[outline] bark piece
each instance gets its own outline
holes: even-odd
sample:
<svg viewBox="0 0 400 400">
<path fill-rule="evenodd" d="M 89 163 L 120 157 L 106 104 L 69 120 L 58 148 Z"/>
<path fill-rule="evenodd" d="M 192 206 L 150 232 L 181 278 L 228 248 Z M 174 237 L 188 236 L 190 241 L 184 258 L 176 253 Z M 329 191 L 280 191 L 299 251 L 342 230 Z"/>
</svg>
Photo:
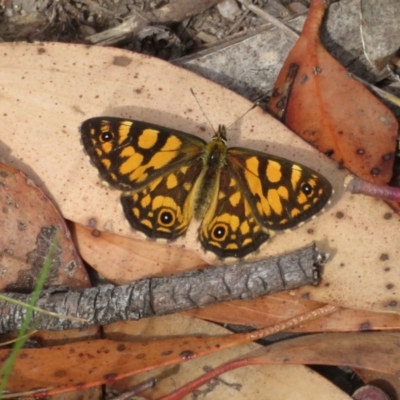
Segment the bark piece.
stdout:
<svg viewBox="0 0 400 400">
<path fill-rule="evenodd" d="M 320 273 L 320 268 L 327 258 L 316 251 L 315 244 L 286 255 L 253 262 L 245 262 L 229 266 L 209 268 L 168 277 L 143 279 L 129 285 L 119 286 L 109 284 L 87 289 L 69 290 L 62 288 L 48 288 L 39 299 L 37 306 L 47 311 L 86 319 L 86 322 L 73 321 L 47 315 L 40 315 L 35 312 L 30 326 L 42 330 L 60 330 L 80 328 L 92 325 L 101 325 L 123 320 L 136 320 L 147 317 L 163 315 L 225 301 L 236 299 L 249 299 L 318 282 Z M 19 329 L 26 313 L 26 308 L 0 300 L 0 308 L 2 315 L 0 323 L 0 334 Z M 6 293 L 10 297 L 28 304 L 30 298 L 30 294 Z"/>
</svg>

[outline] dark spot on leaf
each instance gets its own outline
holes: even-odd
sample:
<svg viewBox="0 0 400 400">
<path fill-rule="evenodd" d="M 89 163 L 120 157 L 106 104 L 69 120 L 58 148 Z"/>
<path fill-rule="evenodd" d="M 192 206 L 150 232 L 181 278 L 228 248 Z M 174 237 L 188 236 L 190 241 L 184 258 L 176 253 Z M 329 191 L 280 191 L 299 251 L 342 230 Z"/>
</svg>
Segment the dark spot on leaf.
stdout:
<svg viewBox="0 0 400 400">
<path fill-rule="evenodd" d="M 121 343 L 122 344 L 118 344 L 117 349 L 117 351 L 122 351 L 126 350 L 126 346 L 125 345 Z"/>
<path fill-rule="evenodd" d="M 345 263 L 340 263 L 340 267 L 344 267 L 345 265 Z"/>
<path fill-rule="evenodd" d="M 271 96 L 273 98 L 275 98 L 279 97 L 280 93 L 278 89 L 276 88 L 274 88 L 274 89 Z"/>
<path fill-rule="evenodd" d="M 382 253 L 380 256 L 379 260 L 382 261 L 386 261 L 390 258 L 389 257 L 387 253 Z"/>
<path fill-rule="evenodd" d="M 324 153 L 327 157 L 331 157 L 334 153 L 334 151 L 335 150 L 332 149 L 328 150 Z"/>
<path fill-rule="evenodd" d="M 129 57 L 123 56 L 116 56 L 115 58 L 114 56 L 113 64 L 118 66 L 125 67 L 129 65 L 132 61 Z"/>
<path fill-rule="evenodd" d="M 367 331 L 371 329 L 371 326 L 369 322 L 365 322 L 361 324 L 359 328 L 359 331 Z"/>
<path fill-rule="evenodd" d="M 101 232 L 99 230 L 95 229 L 92 231 L 92 236 L 96 237 L 100 237 L 101 236 Z"/>
<path fill-rule="evenodd" d="M 371 170 L 371 174 L 372 176 L 376 176 L 380 174 L 381 170 L 380 172 L 380 169 L 375 167 L 376 168 L 374 168 Z"/>
<path fill-rule="evenodd" d="M 386 287 L 388 290 L 393 289 L 394 286 L 395 285 L 390 283 L 386 285 Z"/>
<path fill-rule="evenodd" d="M 196 357 L 196 353 L 190 350 L 185 350 L 180 353 L 180 357 L 184 360 L 194 359 L 192 358 Z"/>
<path fill-rule="evenodd" d="M 281 110 L 285 109 L 286 103 L 286 97 L 284 97 L 276 103 L 276 107 Z"/>
<path fill-rule="evenodd" d="M 303 74 L 300 78 L 300 83 L 303 84 L 309 79 L 308 76 L 309 75 Z"/>
<path fill-rule="evenodd" d="M 310 228 L 307 230 L 308 235 L 309 234 L 314 234 L 314 229 Z"/>
<path fill-rule="evenodd" d="M 330 283 L 328 282 L 327 282 L 323 285 L 326 287 L 330 287 Z"/>
<path fill-rule="evenodd" d="M 306 293 L 304 293 L 300 296 L 305 299 L 309 299 L 310 297 L 310 293 L 308 292 Z"/>
<path fill-rule="evenodd" d="M 137 89 L 134 91 L 138 94 L 141 94 L 142 90 L 141 89 Z"/>
<path fill-rule="evenodd" d="M 344 217 L 344 213 L 340 211 L 339 210 L 336 214 L 336 216 L 338 219 L 342 219 Z"/>
<path fill-rule="evenodd" d="M 362 155 L 366 154 L 365 153 L 365 150 L 363 149 L 358 149 L 357 152 L 357 154 Z"/>
<path fill-rule="evenodd" d="M 18 221 L 18 229 L 19 231 L 23 231 L 26 230 L 27 226 L 26 226 L 25 222 L 21 221 Z"/>
<path fill-rule="evenodd" d="M 108 381 L 115 380 L 118 376 L 118 374 L 116 373 L 108 373 L 103 376 L 104 379 Z"/>
<path fill-rule="evenodd" d="M 397 301 L 394 301 L 394 300 L 390 302 L 385 306 L 388 307 L 396 307 L 397 305 Z"/>
<path fill-rule="evenodd" d="M 58 370 L 54 372 L 54 376 L 57 377 L 62 377 L 66 376 L 66 371 L 64 370 Z"/>
<path fill-rule="evenodd" d="M 394 153 L 386 153 L 388 154 L 384 154 L 382 157 L 382 160 L 385 161 L 389 161 L 393 159 L 394 157 Z"/>
<path fill-rule="evenodd" d="M 344 132 L 342 131 L 338 131 L 337 134 L 339 135 L 343 135 Z"/>
<path fill-rule="evenodd" d="M 37 53 L 40 55 L 46 53 L 46 50 L 44 48 L 40 47 L 37 49 Z"/>
<path fill-rule="evenodd" d="M 317 75 L 321 73 L 322 73 L 322 68 L 318 66 L 315 66 L 313 69 L 314 74 Z"/>
<path fill-rule="evenodd" d="M 96 219 L 94 218 L 90 218 L 88 224 L 88 226 L 92 227 L 96 227 L 97 223 Z"/>
<path fill-rule="evenodd" d="M 173 350 L 168 350 L 161 352 L 162 357 L 163 356 L 167 356 L 172 354 L 173 352 Z"/>
<path fill-rule="evenodd" d="M 385 267 L 384 270 L 384 272 L 388 272 L 392 269 L 389 267 Z"/>
<path fill-rule="evenodd" d="M 392 213 L 388 212 L 384 214 L 384 219 L 389 220 L 392 218 Z"/>
<path fill-rule="evenodd" d="M 141 353 L 137 355 L 136 358 L 137 359 L 142 359 L 146 358 L 146 354 L 142 353 Z"/>
</svg>

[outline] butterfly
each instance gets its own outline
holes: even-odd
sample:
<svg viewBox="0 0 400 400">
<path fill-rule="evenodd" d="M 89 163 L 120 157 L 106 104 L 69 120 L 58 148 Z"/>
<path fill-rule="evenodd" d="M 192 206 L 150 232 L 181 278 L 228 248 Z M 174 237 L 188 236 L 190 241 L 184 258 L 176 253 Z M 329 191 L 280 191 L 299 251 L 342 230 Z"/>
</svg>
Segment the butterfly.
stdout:
<svg viewBox="0 0 400 400">
<path fill-rule="evenodd" d="M 149 123 L 114 117 L 94 117 L 83 122 L 81 128 L 82 143 L 93 164 L 98 170 L 101 177 L 113 187 L 121 191 L 121 201 L 124 213 L 131 226 L 151 238 L 175 239 L 185 234 L 192 219 L 200 221 L 199 240 L 204 250 L 212 251 L 219 257 L 243 257 L 255 251 L 277 231 L 281 231 L 300 224 L 322 210 L 331 197 L 332 187 L 326 178 L 311 169 L 283 158 L 240 147 L 227 147 L 225 126 L 221 125 L 212 140 L 208 143 L 197 136 Z"/>
</svg>

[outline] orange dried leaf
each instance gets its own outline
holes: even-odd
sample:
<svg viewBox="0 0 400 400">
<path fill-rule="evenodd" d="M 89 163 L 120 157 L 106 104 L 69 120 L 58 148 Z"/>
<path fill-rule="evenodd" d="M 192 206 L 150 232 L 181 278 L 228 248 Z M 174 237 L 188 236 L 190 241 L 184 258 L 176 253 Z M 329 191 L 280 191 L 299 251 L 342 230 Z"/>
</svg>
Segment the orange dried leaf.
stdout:
<svg viewBox="0 0 400 400">
<path fill-rule="evenodd" d="M 7 388 L 12 391 L 24 391 L 36 388 L 59 387 L 71 387 L 75 385 L 97 384 L 109 380 L 114 380 L 159 367 L 174 364 L 217 351 L 221 349 L 234 346 L 240 337 L 243 343 L 243 336 L 229 335 L 218 337 L 191 337 L 175 338 L 155 341 L 125 342 L 106 340 L 83 341 L 69 344 L 44 348 L 31 348 L 22 350 L 14 366 Z M 0 350 L 0 358 L 3 359 L 8 356 L 10 350 Z M 62 365 L 59 360 L 63 360 Z M 247 342 L 251 341 L 250 337 Z"/>
<path fill-rule="evenodd" d="M 265 328 L 257 331 L 239 334 L 212 337 L 190 336 L 152 341 L 143 340 L 135 342 L 104 340 L 85 341 L 59 346 L 36 349 L 22 349 L 16 361 L 10 378 L 7 385 L 8 390 L 28 391 L 34 388 L 61 387 L 71 388 L 77 385 L 88 387 L 102 383 L 119 379 L 162 366 L 170 365 L 206 355 L 242 344 L 249 343 L 281 330 L 335 311 L 335 306 L 325 306 L 316 310 L 275 326 Z M 0 350 L 0 358 L 5 359 L 9 354 L 10 350 Z M 62 366 L 58 361 L 63 360 Z"/>
<path fill-rule="evenodd" d="M 270 111 L 276 116 L 283 117 L 283 121 L 287 126 L 321 151 L 345 166 L 356 175 L 366 180 L 381 184 L 388 183 L 391 178 L 396 144 L 398 124 L 392 112 L 361 84 L 350 76 L 344 67 L 325 50 L 319 38 L 319 30 L 326 7 L 324 0 L 313 0 L 302 34 L 290 53 L 277 79 L 270 103 Z"/>
</svg>

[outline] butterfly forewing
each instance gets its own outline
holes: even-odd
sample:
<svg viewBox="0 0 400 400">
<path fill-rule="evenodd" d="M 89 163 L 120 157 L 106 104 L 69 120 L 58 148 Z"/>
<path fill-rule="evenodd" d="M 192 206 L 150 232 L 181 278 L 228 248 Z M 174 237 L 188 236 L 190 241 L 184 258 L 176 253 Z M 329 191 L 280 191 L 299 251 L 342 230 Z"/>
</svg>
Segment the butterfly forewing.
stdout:
<svg viewBox="0 0 400 400">
<path fill-rule="evenodd" d="M 126 119 L 110 117 L 98 117 L 85 120 L 81 127 L 83 144 L 93 163 L 98 169 L 101 176 L 111 185 L 123 191 L 136 190 L 146 186 L 155 179 L 188 163 L 198 157 L 205 145 L 203 140 L 195 136 L 177 131 L 173 131 L 157 125 Z"/>
<path fill-rule="evenodd" d="M 237 180 L 242 192 L 249 203 L 255 217 L 261 226 L 267 229 L 276 230 L 284 230 L 295 226 L 308 219 L 323 209 L 331 196 L 332 188 L 329 182 L 320 174 L 308 168 L 279 157 L 242 148 L 230 148 L 227 157 L 228 167 Z"/>
</svg>

